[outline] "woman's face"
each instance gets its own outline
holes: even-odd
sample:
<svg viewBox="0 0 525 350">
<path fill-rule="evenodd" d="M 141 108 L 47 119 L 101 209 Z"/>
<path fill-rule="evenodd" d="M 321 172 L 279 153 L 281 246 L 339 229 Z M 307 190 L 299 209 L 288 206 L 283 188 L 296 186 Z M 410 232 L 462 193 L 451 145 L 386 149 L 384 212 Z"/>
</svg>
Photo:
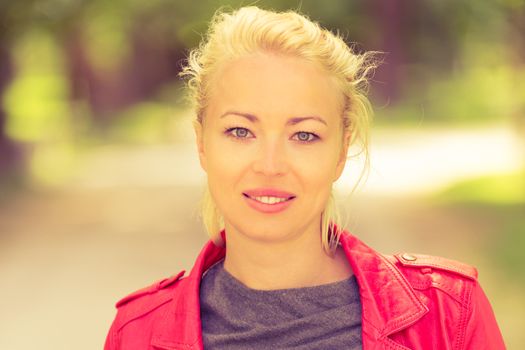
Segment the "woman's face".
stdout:
<svg viewBox="0 0 525 350">
<path fill-rule="evenodd" d="M 207 173 L 210 192 L 224 218 L 227 232 L 232 230 L 258 240 L 271 241 L 283 240 L 304 232 L 320 232 L 320 219 L 330 194 L 332 184 L 341 174 L 345 163 L 349 134 L 343 135 L 341 120 L 342 94 L 332 79 L 319 67 L 303 59 L 266 54 L 260 54 L 236 60 L 227 64 L 217 73 L 203 123 L 195 125 L 201 166 Z"/>
</svg>

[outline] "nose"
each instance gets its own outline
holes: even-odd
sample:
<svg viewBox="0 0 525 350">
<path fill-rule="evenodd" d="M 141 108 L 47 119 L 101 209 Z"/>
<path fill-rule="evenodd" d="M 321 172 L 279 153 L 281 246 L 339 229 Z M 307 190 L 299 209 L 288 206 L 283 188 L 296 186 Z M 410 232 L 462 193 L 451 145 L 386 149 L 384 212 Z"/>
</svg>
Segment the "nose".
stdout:
<svg viewBox="0 0 525 350">
<path fill-rule="evenodd" d="M 254 172 L 267 176 L 279 176 L 285 174 L 288 170 L 288 166 L 287 155 L 284 142 L 276 138 L 272 140 L 268 139 L 260 142 L 255 159 L 252 164 L 252 168 Z"/>
</svg>

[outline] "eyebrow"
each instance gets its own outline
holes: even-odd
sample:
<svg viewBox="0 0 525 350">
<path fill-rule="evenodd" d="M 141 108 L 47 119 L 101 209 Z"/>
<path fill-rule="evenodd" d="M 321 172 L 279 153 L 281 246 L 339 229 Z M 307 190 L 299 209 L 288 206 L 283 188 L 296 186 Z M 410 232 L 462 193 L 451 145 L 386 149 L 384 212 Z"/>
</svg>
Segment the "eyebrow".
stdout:
<svg viewBox="0 0 525 350">
<path fill-rule="evenodd" d="M 319 116 L 314 115 L 312 116 L 294 117 L 289 119 L 286 124 L 287 125 L 295 125 L 303 121 L 308 120 L 316 120 L 324 124 L 325 125 L 327 125 L 326 121 L 322 118 Z M 254 115 L 249 113 L 245 113 L 234 111 L 228 111 L 226 112 L 219 117 L 222 118 L 228 115 L 235 115 L 243 117 L 247 119 L 252 122 L 259 122 L 259 118 L 258 118 Z"/>
</svg>

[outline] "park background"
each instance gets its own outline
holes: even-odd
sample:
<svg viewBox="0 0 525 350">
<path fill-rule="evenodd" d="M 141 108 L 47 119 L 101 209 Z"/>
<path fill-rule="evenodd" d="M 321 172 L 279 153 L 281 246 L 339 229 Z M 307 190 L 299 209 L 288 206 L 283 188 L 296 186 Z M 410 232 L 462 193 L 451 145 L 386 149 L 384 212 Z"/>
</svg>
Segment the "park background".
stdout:
<svg viewBox="0 0 525 350">
<path fill-rule="evenodd" d="M 0 348 L 8 350 L 41 349 L 100 349 L 115 313 L 114 302 L 128 293 L 184 269 L 188 269 L 207 238 L 198 216 L 199 201 L 206 178 L 199 166 L 191 126 L 192 112 L 184 102 L 182 84 L 177 75 L 188 50 L 198 44 L 216 8 L 255 4 L 266 9 L 297 9 L 356 44 L 356 50 L 377 50 L 385 53 L 371 84 L 370 94 L 375 110 L 371 146 L 371 168 L 367 182 L 351 193 L 363 161 L 353 157 L 336 187 L 350 231 L 383 253 L 415 252 L 439 255 L 473 264 L 479 269 L 479 279 L 490 299 L 509 349 L 525 349 L 525 272 L 525 2 L 521 0 L 419 0 L 244 1 L 120 0 L 1 0 L 0 11 Z"/>
</svg>

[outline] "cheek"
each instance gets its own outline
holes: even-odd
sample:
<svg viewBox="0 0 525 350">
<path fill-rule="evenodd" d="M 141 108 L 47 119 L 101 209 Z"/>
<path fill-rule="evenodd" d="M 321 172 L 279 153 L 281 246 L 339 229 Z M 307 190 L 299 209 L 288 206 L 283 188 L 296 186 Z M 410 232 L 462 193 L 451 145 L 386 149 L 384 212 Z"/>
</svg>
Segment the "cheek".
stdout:
<svg viewBox="0 0 525 350">
<path fill-rule="evenodd" d="M 238 175 L 238 171 L 236 168 L 236 162 L 228 157 L 226 153 L 222 152 L 212 151 L 209 155 L 208 161 L 207 180 L 209 189 L 216 204 L 221 212 L 225 212 L 225 208 L 231 207 L 230 203 L 236 193 L 236 187 Z"/>
<path fill-rule="evenodd" d="M 236 147 L 234 145 L 231 141 L 222 139 L 219 135 L 218 137 L 213 136 L 208 138 L 205 146 L 205 150 L 207 157 L 207 173 L 210 186 L 213 184 L 219 187 L 229 187 L 238 180 L 247 167 L 247 160 L 250 157 L 243 153 L 242 148 Z"/>
<path fill-rule="evenodd" d="M 336 172 L 337 163 L 338 161 L 339 151 L 337 147 L 331 144 L 323 144 L 318 147 L 314 147 L 307 152 L 299 151 L 293 153 L 291 159 L 297 172 L 302 175 L 303 179 L 307 182 L 317 186 L 331 186 Z"/>
</svg>

